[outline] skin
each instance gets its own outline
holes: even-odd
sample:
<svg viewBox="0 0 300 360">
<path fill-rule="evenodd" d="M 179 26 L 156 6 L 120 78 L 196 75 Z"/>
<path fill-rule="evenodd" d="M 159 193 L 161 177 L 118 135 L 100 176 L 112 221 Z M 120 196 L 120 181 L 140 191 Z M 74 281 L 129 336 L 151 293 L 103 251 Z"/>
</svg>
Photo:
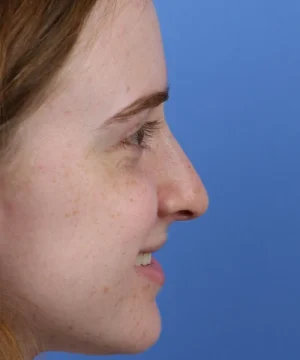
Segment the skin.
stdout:
<svg viewBox="0 0 300 360">
<path fill-rule="evenodd" d="M 133 117 L 127 122 L 105 131 L 98 130 L 108 118 L 141 96 L 164 89 L 167 84 L 167 73 L 158 20 L 151 1 L 132 0 L 118 3 L 113 21 L 99 26 L 102 9 L 98 4 L 83 31 L 79 42 L 61 76 L 57 91 L 25 122 L 22 134 L 22 151 L 13 181 L 1 183 L 1 233 L 0 250 L 1 278 L 9 284 L 10 290 L 23 298 L 23 306 L 28 318 L 33 318 L 39 330 L 35 335 L 40 342 L 45 344 L 47 351 L 63 351 L 92 354 L 137 353 L 145 350 L 155 343 L 160 334 L 161 322 L 155 298 L 161 287 L 135 271 L 135 261 L 137 254 L 147 247 L 160 244 L 166 240 L 168 228 L 174 221 L 195 219 L 207 211 L 208 197 L 203 184 L 183 151 L 171 133 L 165 120 L 163 105 Z M 150 150 L 141 150 L 137 146 L 115 147 L 121 140 L 130 135 L 145 122 L 160 119 L 163 125 L 149 143 Z"/>
</svg>

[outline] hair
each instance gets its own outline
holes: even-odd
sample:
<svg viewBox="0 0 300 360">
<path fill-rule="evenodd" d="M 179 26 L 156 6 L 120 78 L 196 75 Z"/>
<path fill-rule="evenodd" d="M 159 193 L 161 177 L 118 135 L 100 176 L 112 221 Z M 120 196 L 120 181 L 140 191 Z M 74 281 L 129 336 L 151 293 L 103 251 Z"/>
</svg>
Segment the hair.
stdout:
<svg viewBox="0 0 300 360">
<path fill-rule="evenodd" d="M 52 89 L 54 81 L 70 56 L 78 40 L 83 27 L 94 7 L 101 0 L 10 0 L 0 2 L 0 177 L 6 176 L 3 171 L 13 160 L 20 145 L 16 139 L 21 125 L 31 113 L 37 110 L 38 106 L 46 99 Z M 27 351 L 21 351 L 20 340 L 13 331 L 12 320 L 19 309 L 11 309 L 12 295 L 7 295 L 9 290 L 0 283 L 0 360 L 32 360 L 26 356 Z M 34 349 L 38 352 L 35 339 L 30 337 L 26 331 L 26 349 Z M 112 0 L 106 2 L 111 6 Z M 0 281 L 4 278 L 0 275 Z M 25 340 L 21 338 L 22 344 Z"/>
</svg>

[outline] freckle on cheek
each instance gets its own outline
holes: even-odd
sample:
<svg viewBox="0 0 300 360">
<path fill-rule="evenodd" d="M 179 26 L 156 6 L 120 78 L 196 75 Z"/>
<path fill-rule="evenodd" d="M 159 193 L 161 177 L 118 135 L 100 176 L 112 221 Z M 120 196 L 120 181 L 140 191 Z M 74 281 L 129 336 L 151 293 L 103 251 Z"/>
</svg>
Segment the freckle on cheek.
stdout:
<svg viewBox="0 0 300 360">
<path fill-rule="evenodd" d="M 46 168 L 44 165 L 40 164 L 36 167 L 40 170 L 38 171 L 45 172 Z"/>
<path fill-rule="evenodd" d="M 116 308 L 122 304 L 124 302 L 124 298 L 122 297 L 121 297 L 115 302 L 114 307 Z"/>
<path fill-rule="evenodd" d="M 147 291 L 150 287 L 152 285 L 149 284 L 143 288 L 145 289 L 143 290 Z"/>
<path fill-rule="evenodd" d="M 72 115 L 72 111 L 70 110 L 65 110 L 64 113 L 67 117 L 68 116 Z"/>
<path fill-rule="evenodd" d="M 5 209 L 7 214 L 11 216 L 15 213 L 15 207 L 13 203 L 9 201 L 4 201 L 4 203 Z"/>
<path fill-rule="evenodd" d="M 108 287 L 104 287 L 103 290 L 104 295 L 105 294 L 109 292 L 109 288 Z"/>
<path fill-rule="evenodd" d="M 48 173 L 48 168 L 46 164 L 40 163 L 36 163 L 38 164 L 34 165 L 34 171 L 35 171 L 39 174 L 44 175 Z"/>
</svg>

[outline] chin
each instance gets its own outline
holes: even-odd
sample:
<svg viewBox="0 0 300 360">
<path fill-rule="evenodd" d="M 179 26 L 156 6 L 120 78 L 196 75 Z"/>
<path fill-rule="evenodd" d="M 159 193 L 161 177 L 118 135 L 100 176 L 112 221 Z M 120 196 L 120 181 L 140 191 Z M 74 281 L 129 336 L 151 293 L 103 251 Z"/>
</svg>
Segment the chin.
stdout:
<svg viewBox="0 0 300 360">
<path fill-rule="evenodd" d="M 143 352 L 155 345 L 159 338 L 161 333 L 161 326 L 159 325 L 156 329 L 152 328 L 153 329 L 146 329 L 144 333 L 139 335 L 136 340 L 135 342 L 130 342 L 127 347 L 124 347 L 122 352 L 119 353 L 128 354 L 138 354 Z"/>
<path fill-rule="evenodd" d="M 87 343 L 77 342 L 76 346 L 64 351 L 86 355 L 94 355 L 98 356 L 103 355 L 139 354 L 147 350 L 157 342 L 161 333 L 161 318 L 158 307 L 155 305 L 147 314 L 143 314 L 144 316 L 140 317 L 140 321 L 136 322 L 129 319 L 123 323 L 126 325 L 116 331 L 114 335 L 111 333 L 105 344 L 98 342 L 99 339 L 95 338 L 90 338 Z"/>
<path fill-rule="evenodd" d="M 160 336 L 162 327 L 161 322 L 161 318 L 158 307 L 155 305 L 154 309 L 145 316 L 142 321 L 138 324 L 129 324 L 133 327 L 130 330 L 129 326 L 124 336 L 123 340 L 120 344 L 119 350 L 114 353 L 116 354 L 138 354 L 143 352 L 147 350 L 151 347 L 156 344 Z"/>
</svg>

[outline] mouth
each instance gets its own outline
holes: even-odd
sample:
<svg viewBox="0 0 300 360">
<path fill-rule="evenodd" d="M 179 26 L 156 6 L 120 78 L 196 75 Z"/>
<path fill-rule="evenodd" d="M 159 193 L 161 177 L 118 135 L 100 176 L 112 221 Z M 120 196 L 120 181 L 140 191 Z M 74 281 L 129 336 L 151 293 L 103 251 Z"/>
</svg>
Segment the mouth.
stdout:
<svg viewBox="0 0 300 360">
<path fill-rule="evenodd" d="M 156 252 L 163 247 L 166 241 L 166 238 L 164 241 L 156 245 L 154 245 L 150 247 L 144 248 L 143 250 L 139 252 L 136 258 L 136 266 L 146 266 L 151 264 L 152 260 L 152 254 Z"/>
<path fill-rule="evenodd" d="M 155 283 L 161 286 L 165 283 L 165 278 L 163 270 L 161 266 L 155 258 L 151 255 L 156 252 L 164 245 L 165 241 L 156 246 L 146 248 L 141 251 L 137 256 L 135 265 L 137 272 L 145 276 L 150 280 Z"/>
<path fill-rule="evenodd" d="M 147 266 L 151 264 L 152 260 L 152 254 L 153 253 L 149 252 L 148 252 L 139 253 L 136 258 L 136 262 L 135 265 L 138 266 Z"/>
</svg>

